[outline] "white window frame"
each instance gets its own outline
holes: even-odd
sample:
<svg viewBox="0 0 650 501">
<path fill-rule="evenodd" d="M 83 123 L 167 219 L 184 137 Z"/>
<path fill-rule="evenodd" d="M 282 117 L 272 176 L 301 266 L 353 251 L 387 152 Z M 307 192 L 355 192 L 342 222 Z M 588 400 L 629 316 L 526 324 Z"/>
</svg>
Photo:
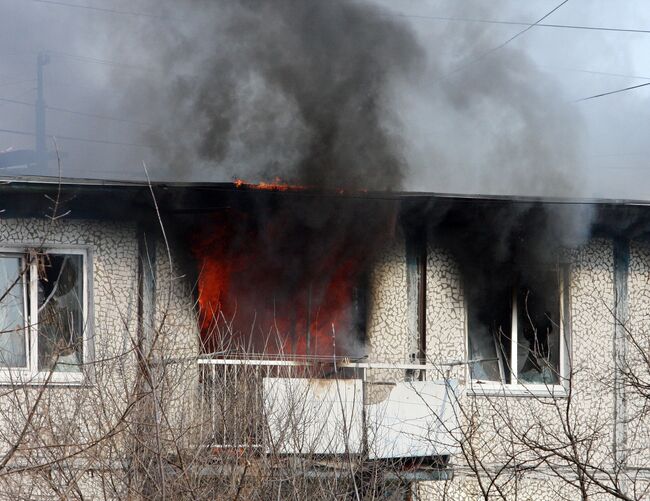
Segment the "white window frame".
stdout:
<svg viewBox="0 0 650 501">
<path fill-rule="evenodd" d="M 555 267 L 559 276 L 558 284 L 559 290 L 559 321 L 560 343 L 559 366 L 559 383 L 553 384 L 520 382 L 517 377 L 518 366 L 517 361 L 518 335 L 518 315 L 516 287 L 513 286 L 513 291 L 511 303 L 511 343 L 508 355 L 509 360 L 511 383 L 473 379 L 471 375 L 469 344 L 469 316 L 467 298 L 465 302 L 465 345 L 466 351 L 465 356 L 467 361 L 466 368 L 466 379 L 469 383 L 468 389 L 471 394 L 489 396 L 496 395 L 522 397 L 566 397 L 569 372 L 570 333 L 568 328 L 567 309 L 569 294 L 567 287 L 570 282 L 570 269 L 568 265 L 561 263 Z M 499 367 L 503 378 L 508 367 L 502 367 L 502 362 L 499 356 Z"/>
<path fill-rule="evenodd" d="M 34 260 L 26 274 L 30 283 L 23 281 L 26 327 L 27 368 L 0 367 L 0 384 L 38 384 L 77 385 L 83 383 L 86 378 L 86 367 L 90 360 L 89 340 L 90 336 L 89 319 L 89 281 L 88 276 L 89 262 L 89 253 L 87 248 L 79 247 L 68 247 L 52 245 L 44 246 L 34 246 L 24 245 L 22 246 L 0 247 L 0 256 L 20 257 L 25 263 L 29 258 L 29 254 L 36 248 L 39 254 L 66 255 L 82 255 L 82 318 L 83 332 L 82 336 L 83 356 L 80 370 L 75 372 L 39 371 L 38 366 L 38 344 L 39 340 L 38 325 L 38 261 Z M 28 301 L 28 294 L 31 300 Z"/>
</svg>

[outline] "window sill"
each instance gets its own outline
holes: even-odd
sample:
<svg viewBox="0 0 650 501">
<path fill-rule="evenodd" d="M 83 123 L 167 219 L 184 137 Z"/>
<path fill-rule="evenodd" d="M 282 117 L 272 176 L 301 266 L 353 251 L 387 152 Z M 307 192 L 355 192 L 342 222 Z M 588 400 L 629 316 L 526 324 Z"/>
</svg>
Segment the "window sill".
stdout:
<svg viewBox="0 0 650 501">
<path fill-rule="evenodd" d="M 531 384 L 526 385 L 520 384 L 504 384 L 492 382 L 471 381 L 467 388 L 467 394 L 474 396 L 492 396 L 515 397 L 552 398 L 567 398 L 567 391 L 563 386 L 559 385 Z"/>
<path fill-rule="evenodd" d="M 89 379 L 83 372 L 53 372 L 55 373 L 41 372 L 35 373 L 24 370 L 16 370 L 14 371 L 0 370 L 0 386 L 41 386 L 45 385 L 50 386 L 83 386 L 89 384 Z"/>
</svg>

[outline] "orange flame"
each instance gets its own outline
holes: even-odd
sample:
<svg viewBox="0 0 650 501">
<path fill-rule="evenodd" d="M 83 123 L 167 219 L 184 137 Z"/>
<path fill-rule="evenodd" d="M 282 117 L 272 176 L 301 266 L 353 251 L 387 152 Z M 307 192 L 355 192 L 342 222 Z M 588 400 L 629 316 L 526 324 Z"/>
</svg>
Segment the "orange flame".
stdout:
<svg viewBox="0 0 650 501">
<path fill-rule="evenodd" d="M 307 270 L 269 249 L 268 242 L 276 239 L 283 221 L 276 220 L 261 228 L 251 222 L 248 215 L 230 212 L 228 218 L 221 217 L 210 222 L 210 232 L 197 241 L 193 249 L 199 261 L 200 271 L 198 287 L 202 338 L 207 352 L 221 351 L 225 345 L 238 351 L 261 353 L 331 356 L 335 355 L 358 355 L 346 341 L 358 335 L 358 312 L 355 308 L 355 293 L 359 283 L 361 260 L 335 251 L 324 256 Z"/>
<path fill-rule="evenodd" d="M 237 179 L 233 182 L 237 188 L 244 188 L 256 190 L 277 191 L 303 191 L 309 188 L 308 187 L 299 185 L 288 184 L 278 177 L 277 177 L 271 182 L 266 182 L 252 183 L 241 179 Z"/>
</svg>

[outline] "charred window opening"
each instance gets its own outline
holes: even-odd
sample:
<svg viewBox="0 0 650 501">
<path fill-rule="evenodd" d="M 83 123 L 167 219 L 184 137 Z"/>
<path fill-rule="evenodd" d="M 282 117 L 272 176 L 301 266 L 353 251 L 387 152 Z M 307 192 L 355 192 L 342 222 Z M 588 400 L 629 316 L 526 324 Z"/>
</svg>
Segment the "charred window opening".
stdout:
<svg viewBox="0 0 650 501">
<path fill-rule="evenodd" d="M 511 291 L 506 287 L 490 287 L 490 283 L 485 283 L 483 287 L 473 289 L 468 301 L 468 321 L 470 370 L 472 379 L 479 380 L 510 382 L 509 374 L 504 363 L 507 359 L 507 349 L 511 335 Z"/>
<path fill-rule="evenodd" d="M 84 328 L 87 313 L 86 294 L 86 252 L 81 250 L 44 252 L 31 250 L 3 251 L 0 255 L 0 369 L 18 369 L 29 377 L 50 371 L 61 375 L 62 380 L 69 380 L 65 375 L 81 374 L 86 341 Z"/>
<path fill-rule="evenodd" d="M 576 243 L 572 232 L 558 222 L 557 210 L 536 202 L 487 200 L 469 202 L 453 200 L 432 206 L 431 242 L 449 252 L 457 265 L 462 281 L 466 318 L 468 376 L 475 382 L 486 383 L 485 388 L 505 384 L 559 385 L 565 381 L 569 364 L 569 327 L 562 317 L 568 308 L 569 265 L 561 260 L 565 250 Z"/>
<path fill-rule="evenodd" d="M 366 321 L 370 279 L 378 254 L 394 236 L 396 204 L 359 198 L 345 198 L 297 193 L 277 193 L 260 190 L 234 197 L 230 208 L 193 222 L 189 231 L 198 277 L 197 286 L 200 327 L 204 354 L 217 357 L 304 357 L 321 360 L 336 357 L 358 359 L 367 355 Z"/>
<path fill-rule="evenodd" d="M 561 304 L 566 271 L 563 266 L 551 267 L 528 267 L 513 273 L 506 279 L 492 280 L 488 277 L 481 277 L 479 286 L 473 286 L 468 298 L 468 336 L 470 373 L 473 380 L 500 382 L 506 384 L 516 383 L 553 385 L 561 383 L 561 346 L 564 339 Z"/>
</svg>

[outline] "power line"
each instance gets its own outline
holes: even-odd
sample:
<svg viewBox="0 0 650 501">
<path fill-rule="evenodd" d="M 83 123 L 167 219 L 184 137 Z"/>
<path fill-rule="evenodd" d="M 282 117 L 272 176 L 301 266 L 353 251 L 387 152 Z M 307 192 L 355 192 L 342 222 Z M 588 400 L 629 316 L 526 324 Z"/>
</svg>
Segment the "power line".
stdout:
<svg viewBox="0 0 650 501">
<path fill-rule="evenodd" d="M 111 60 L 81 55 L 60 51 L 55 51 L 49 50 L 45 52 L 50 55 L 65 57 L 81 61 L 118 67 L 129 69 L 148 71 L 155 71 L 152 69 L 143 67 L 143 66 Z"/>
<path fill-rule="evenodd" d="M 48 110 L 56 111 L 75 115 L 106 120 L 113 121 L 136 124 L 136 125 L 151 126 L 153 125 L 150 123 L 134 120 L 96 114 L 83 112 L 69 109 L 50 106 L 46 106 L 47 111 Z"/>
<path fill-rule="evenodd" d="M 23 97 L 35 89 L 32 88 L 28 88 L 30 89 L 24 89 L 16 95 L 13 99 L 17 99 Z M 5 105 L 1 103 L 0 102 L 0 107 Z"/>
<path fill-rule="evenodd" d="M 109 145 L 124 146 L 136 147 L 141 148 L 154 148 L 154 146 L 145 144 L 124 142 L 116 141 L 104 140 L 88 138 L 84 138 L 68 136 L 52 134 L 48 134 L 48 137 L 65 140 L 74 141 L 84 142 Z"/>
<path fill-rule="evenodd" d="M 35 133 L 30 132 L 26 131 L 22 131 L 10 129 L 6 129 L 0 128 L 0 133 L 5 133 L 17 135 L 28 136 L 35 136 Z"/>
<path fill-rule="evenodd" d="M 100 64 L 117 67 L 125 69 L 153 72 L 157 72 L 156 68 L 147 67 L 137 64 L 129 63 L 83 55 L 48 49 L 43 51 L 42 52 L 48 55 L 68 58 L 84 62 Z M 19 56 L 29 55 L 32 56 L 39 54 L 39 52 L 33 51 L 25 51 L 6 54 L 0 54 L 0 57 Z"/>
<path fill-rule="evenodd" d="M 99 12 L 123 15 L 128 15 L 138 17 L 142 17 L 167 20 L 171 19 L 171 18 L 157 14 L 146 13 L 135 11 L 128 11 L 87 5 L 77 4 L 56 0 L 31 0 L 36 3 L 82 9 Z"/>
<path fill-rule="evenodd" d="M 35 79 L 31 78 L 33 79 L 27 79 L 15 81 L 6 82 L 2 82 L 0 83 L 0 87 L 4 87 L 9 86 L 22 84 L 27 83 L 35 82 Z"/>
<path fill-rule="evenodd" d="M 532 23 L 517 21 L 446 16 L 439 16 L 397 13 L 391 13 L 386 15 L 408 18 L 441 21 L 473 23 L 500 25 L 506 25 L 544 28 L 563 29 L 607 31 L 612 32 L 633 33 L 650 34 L 650 30 L 642 29 L 605 27 L 599 26 L 575 25 L 568 24 Z M 174 18 L 157 14 L 147 13 L 136 11 L 129 11 L 77 4 L 56 0 L 32 0 L 33 2 L 108 13 L 166 20 L 174 20 Z"/>
<path fill-rule="evenodd" d="M 152 145 L 133 143 L 88 138 L 84 138 L 54 134 L 48 134 L 47 137 L 65 140 L 110 145 L 127 146 L 143 148 L 153 148 Z M 18 135 L 34 137 L 36 133 L 12 129 L 8 129 L 0 128 L 0 133 L 4 133 Z"/>
<path fill-rule="evenodd" d="M 59 112 L 99 119 L 121 122 L 130 123 L 140 125 L 151 126 L 152 124 L 144 122 L 128 119 L 83 112 L 69 109 L 51 106 L 46 106 L 46 109 Z M 35 107 L 35 104 L 28 102 L 5 98 L 0 97 L 0 102 L 22 105 L 31 107 Z"/>
<path fill-rule="evenodd" d="M 15 104 L 23 105 L 32 107 L 36 106 L 32 103 L 18 100 L 7 98 L 0 98 L 0 102 Z"/>
<path fill-rule="evenodd" d="M 460 71 L 468 66 L 477 62 L 494 53 L 502 48 L 537 25 L 542 21 L 550 16 L 568 2 L 570 0 L 564 0 L 545 14 L 534 23 L 530 24 L 525 28 L 509 38 L 502 43 L 482 53 L 476 57 L 468 59 L 465 63 L 462 63 L 450 72 L 447 77 Z"/>
<path fill-rule="evenodd" d="M 579 99 L 574 102 L 580 102 L 597 98 L 606 96 L 631 90 L 636 89 L 650 85 L 650 81 L 645 83 L 641 84 L 611 91 Z"/>
<path fill-rule="evenodd" d="M 395 13 L 391 15 L 400 17 L 440 21 L 474 23 L 500 25 L 525 26 L 527 27 L 563 29 L 588 30 L 612 32 L 650 34 L 650 29 L 617 28 L 600 26 L 574 25 L 565 24 L 535 23 L 531 23 L 519 21 L 494 20 L 490 19 L 455 17 L 435 16 Z"/>
<path fill-rule="evenodd" d="M 633 79 L 650 80 L 650 76 L 634 75 L 618 73 L 608 72 L 574 68 L 560 67 L 549 66 L 543 65 L 537 65 L 538 68 L 543 69 L 549 69 L 553 70 L 566 71 L 598 75 L 606 76 L 610 76 Z"/>
<path fill-rule="evenodd" d="M 559 9 L 570 0 L 564 0 L 549 12 L 548 12 L 534 23 L 528 26 L 521 31 L 517 33 L 507 40 L 500 45 L 491 50 L 493 52 L 498 50 L 514 40 L 536 26 L 542 21 L 547 18 Z"/>
<path fill-rule="evenodd" d="M 616 32 L 650 34 L 650 30 L 626 28 L 617 28 L 597 26 L 539 23 L 531 23 L 520 21 L 515 21 L 447 16 L 438 16 L 411 14 L 395 13 L 391 13 L 386 15 L 408 18 L 441 21 L 473 23 L 500 25 L 505 25 L 560 29 L 590 30 Z M 56 0 L 32 0 L 33 2 L 108 13 L 114 14 L 135 16 L 167 20 L 174 20 L 174 18 L 157 14 L 147 13 L 136 11 L 129 11 L 77 4 Z"/>
<path fill-rule="evenodd" d="M 0 54 L 0 57 L 15 57 L 27 55 L 34 55 L 38 53 L 34 51 L 18 51 L 20 52 L 15 52 Z"/>
<path fill-rule="evenodd" d="M 99 58 L 89 56 L 85 56 L 61 51 L 48 50 L 44 52 L 49 55 L 64 57 L 80 61 L 106 65 L 123 68 L 135 70 L 154 72 L 157 71 L 153 68 L 150 68 L 140 65 Z"/>
</svg>

